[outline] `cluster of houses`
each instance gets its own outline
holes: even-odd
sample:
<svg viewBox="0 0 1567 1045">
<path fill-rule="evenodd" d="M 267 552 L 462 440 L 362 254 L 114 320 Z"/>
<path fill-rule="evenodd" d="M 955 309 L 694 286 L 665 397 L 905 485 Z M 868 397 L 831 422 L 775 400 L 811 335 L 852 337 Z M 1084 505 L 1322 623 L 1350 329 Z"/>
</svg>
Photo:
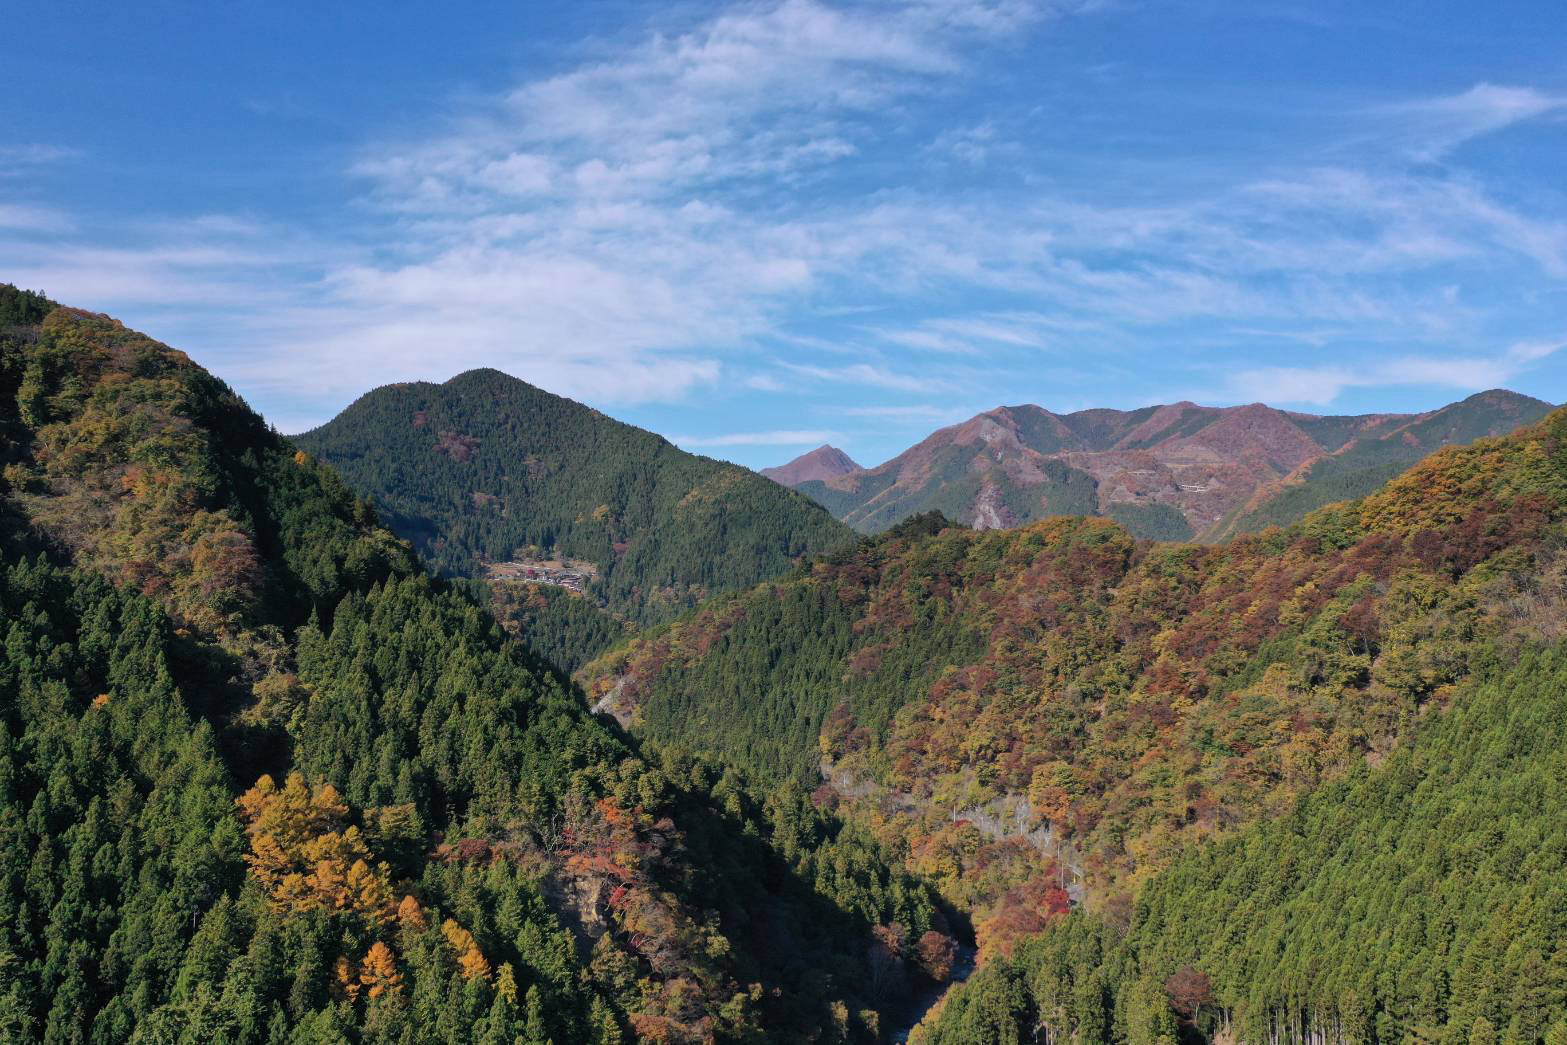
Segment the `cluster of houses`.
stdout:
<svg viewBox="0 0 1567 1045">
<path fill-rule="evenodd" d="M 559 586 L 578 594 L 585 594 L 588 586 L 596 577 L 597 572 L 593 564 L 568 560 L 520 560 L 491 564 L 486 569 L 486 576 L 492 580 L 511 580 Z"/>
</svg>

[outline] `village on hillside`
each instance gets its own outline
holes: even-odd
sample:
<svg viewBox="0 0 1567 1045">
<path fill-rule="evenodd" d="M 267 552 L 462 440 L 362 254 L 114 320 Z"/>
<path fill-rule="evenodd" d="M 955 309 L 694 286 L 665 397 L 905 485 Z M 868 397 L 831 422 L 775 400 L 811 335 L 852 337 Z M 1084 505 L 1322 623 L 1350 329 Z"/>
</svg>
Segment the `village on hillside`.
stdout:
<svg viewBox="0 0 1567 1045">
<path fill-rule="evenodd" d="M 585 594 L 588 585 L 598 577 L 596 565 L 586 561 L 565 559 L 540 559 L 526 558 L 490 564 L 485 567 L 485 578 L 492 581 L 501 580 L 518 581 L 559 586 L 578 595 Z"/>
</svg>

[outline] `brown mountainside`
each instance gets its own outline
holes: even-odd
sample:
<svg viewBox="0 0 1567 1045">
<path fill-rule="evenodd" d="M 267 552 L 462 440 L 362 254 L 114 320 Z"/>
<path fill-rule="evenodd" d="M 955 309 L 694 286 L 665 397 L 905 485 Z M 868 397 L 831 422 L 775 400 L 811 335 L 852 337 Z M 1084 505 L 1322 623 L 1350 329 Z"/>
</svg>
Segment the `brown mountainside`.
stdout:
<svg viewBox="0 0 1567 1045">
<path fill-rule="evenodd" d="M 1138 536 L 1172 539 L 1210 538 L 1292 520 L 1326 501 L 1364 495 L 1431 450 L 1511 431 L 1544 415 L 1551 405 L 1507 390 L 1492 390 L 1427 413 L 1321 416 L 1285 411 L 1259 403 L 1221 409 L 1183 402 L 1131 410 L 1093 409 L 1060 415 L 1034 405 L 1000 407 L 936 432 L 898 456 L 878 466 L 821 476 L 800 468 L 788 482 L 862 532 L 878 532 L 911 515 L 934 509 L 977 528 L 1005 528 L 1059 514 L 1112 516 Z M 796 469 L 813 454 L 765 474 Z"/>
<path fill-rule="evenodd" d="M 825 444 L 780 466 L 762 469 L 760 473 L 784 486 L 793 487 L 810 480 L 827 480 L 860 470 L 860 466 L 841 450 Z"/>
</svg>

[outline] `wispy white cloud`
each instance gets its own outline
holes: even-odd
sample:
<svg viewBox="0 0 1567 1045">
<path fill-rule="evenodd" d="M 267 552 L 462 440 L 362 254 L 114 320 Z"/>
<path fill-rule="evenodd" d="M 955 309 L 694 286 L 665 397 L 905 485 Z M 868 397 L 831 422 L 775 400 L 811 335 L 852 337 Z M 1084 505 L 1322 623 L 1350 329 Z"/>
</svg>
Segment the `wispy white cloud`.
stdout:
<svg viewBox="0 0 1567 1045">
<path fill-rule="evenodd" d="M 999 156 L 1022 154 L 1022 145 L 1003 136 L 993 121 L 985 120 L 976 124 L 944 129 L 937 134 L 925 150 L 934 157 L 970 166 L 979 167 Z"/>
<path fill-rule="evenodd" d="M 120 224 L 114 246 L 98 239 L 102 229 L 57 211 L 20 207 L 22 230 L 46 230 L 50 235 L 5 235 L 7 208 L 0 207 L 0 272 L 7 278 L 42 288 L 56 299 L 102 310 L 133 308 L 142 314 L 162 310 L 227 312 L 227 325 L 242 330 L 251 323 L 303 320 L 314 308 L 304 273 L 346 263 L 356 253 L 346 245 L 243 215 L 203 214 L 164 220 L 141 219 Z"/>
<path fill-rule="evenodd" d="M 829 430 L 768 430 L 701 436 L 673 436 L 670 441 L 685 447 L 768 446 L 797 446 L 818 445 L 842 438 L 840 433 Z"/>
<path fill-rule="evenodd" d="M 937 318 L 927 321 L 927 328 L 974 341 L 987 342 L 1027 348 L 1045 347 L 1049 342 L 1040 332 L 1040 323 L 1025 315 L 1012 313 Z"/>
<path fill-rule="evenodd" d="M 939 316 L 922 320 L 917 326 L 872 328 L 870 332 L 881 341 L 894 345 L 926 351 L 974 357 L 987 356 L 999 349 L 1040 349 L 1051 343 L 1042 330 L 1049 325 L 1025 313 L 977 313 L 971 315 Z"/>
<path fill-rule="evenodd" d="M 1279 232 L 1307 228 L 1315 218 L 1318 231 L 1308 234 L 1260 236 L 1254 232 L 1248 241 L 1232 247 L 1255 262 L 1273 267 L 1363 273 L 1417 271 L 1453 262 L 1478 260 L 1489 255 L 1510 255 L 1533 262 L 1551 276 L 1567 275 L 1567 224 L 1554 217 L 1529 214 L 1499 202 L 1472 180 L 1460 177 L 1431 178 L 1339 168 L 1321 168 L 1292 177 L 1264 180 L 1246 187 L 1250 207 L 1271 211 Z M 1245 227 L 1266 232 L 1270 225 L 1254 212 Z"/>
<path fill-rule="evenodd" d="M 916 349 L 948 353 L 975 354 L 975 348 L 966 341 L 935 330 L 916 328 L 912 329 L 876 330 L 876 335 L 882 340 L 893 344 Z"/>
<path fill-rule="evenodd" d="M 847 416 L 867 418 L 891 422 L 905 422 L 925 424 L 934 423 L 942 424 L 965 419 L 980 411 L 929 404 L 912 404 L 910 405 L 847 407 L 835 408 L 834 412 Z"/>
<path fill-rule="evenodd" d="M 784 367 L 789 371 L 802 376 L 849 387 L 871 387 L 904 392 L 923 392 L 939 388 L 944 384 L 940 380 L 895 372 L 882 366 L 868 363 L 859 363 L 842 366 L 823 366 L 807 364 L 785 363 Z"/>
<path fill-rule="evenodd" d="M 0 176 L 20 174 L 42 165 L 51 164 L 81 157 L 82 151 L 72 147 L 43 143 L 26 143 L 20 144 L 0 145 Z"/>
<path fill-rule="evenodd" d="M 618 55 L 511 89 L 496 109 L 429 143 L 388 147 L 363 159 L 357 170 L 374 181 L 386 198 L 404 206 L 484 209 L 502 198 L 548 194 L 566 198 L 661 197 L 730 180 L 796 176 L 854 153 L 846 122 L 872 116 L 896 97 L 923 90 L 962 69 L 965 45 L 1015 31 L 1046 14 L 1047 4 L 980 0 L 834 6 L 812 0 L 784 0 L 770 5 L 743 4 L 679 35 L 656 34 Z"/>
<path fill-rule="evenodd" d="M 752 373 L 743 377 L 740 382 L 742 387 L 752 391 L 771 392 L 780 392 L 785 390 L 787 386 L 777 377 L 771 374 L 761 373 Z"/>
<path fill-rule="evenodd" d="M 1529 86 L 1511 86 L 1481 82 L 1460 93 L 1400 103 L 1383 107 L 1381 111 L 1395 121 L 1391 131 L 1417 159 L 1439 160 L 1470 140 L 1499 131 L 1520 122 L 1567 113 L 1567 95 L 1551 94 Z"/>
<path fill-rule="evenodd" d="M 1386 387 L 1428 387 L 1472 393 L 1506 385 L 1538 363 L 1567 348 L 1567 340 L 1518 342 L 1491 356 L 1432 356 L 1410 355 L 1351 368 L 1342 365 L 1269 367 L 1249 369 L 1234 376 L 1228 384 L 1228 395 L 1232 400 L 1325 405 L 1335 402 L 1347 389 Z"/>
<path fill-rule="evenodd" d="M 0 203 L 0 230 L 27 231 L 58 231 L 70 228 L 72 223 L 68 216 L 52 208 Z"/>
</svg>

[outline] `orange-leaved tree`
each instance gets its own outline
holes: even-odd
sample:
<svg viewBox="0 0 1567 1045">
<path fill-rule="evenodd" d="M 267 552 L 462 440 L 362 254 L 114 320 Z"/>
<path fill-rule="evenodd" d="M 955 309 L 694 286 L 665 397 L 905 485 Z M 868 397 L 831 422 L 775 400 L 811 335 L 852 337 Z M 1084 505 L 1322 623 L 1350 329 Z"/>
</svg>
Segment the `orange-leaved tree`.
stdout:
<svg viewBox="0 0 1567 1045">
<path fill-rule="evenodd" d="M 390 920 L 397 908 L 387 865 L 376 862 L 357 826 L 348 823 L 348 808 L 331 784 L 312 789 L 300 773 L 291 773 L 280 790 L 270 776 L 264 776 L 237 801 L 246 822 L 251 847 L 245 858 L 253 875 L 268 891 L 277 910 L 288 912 L 318 908 L 357 916 L 376 929 Z"/>
<path fill-rule="evenodd" d="M 459 965 L 464 976 L 469 980 L 489 978 L 491 970 L 490 963 L 483 954 L 472 934 L 453 919 L 448 919 L 443 922 L 441 931 L 456 954 Z"/>
</svg>

